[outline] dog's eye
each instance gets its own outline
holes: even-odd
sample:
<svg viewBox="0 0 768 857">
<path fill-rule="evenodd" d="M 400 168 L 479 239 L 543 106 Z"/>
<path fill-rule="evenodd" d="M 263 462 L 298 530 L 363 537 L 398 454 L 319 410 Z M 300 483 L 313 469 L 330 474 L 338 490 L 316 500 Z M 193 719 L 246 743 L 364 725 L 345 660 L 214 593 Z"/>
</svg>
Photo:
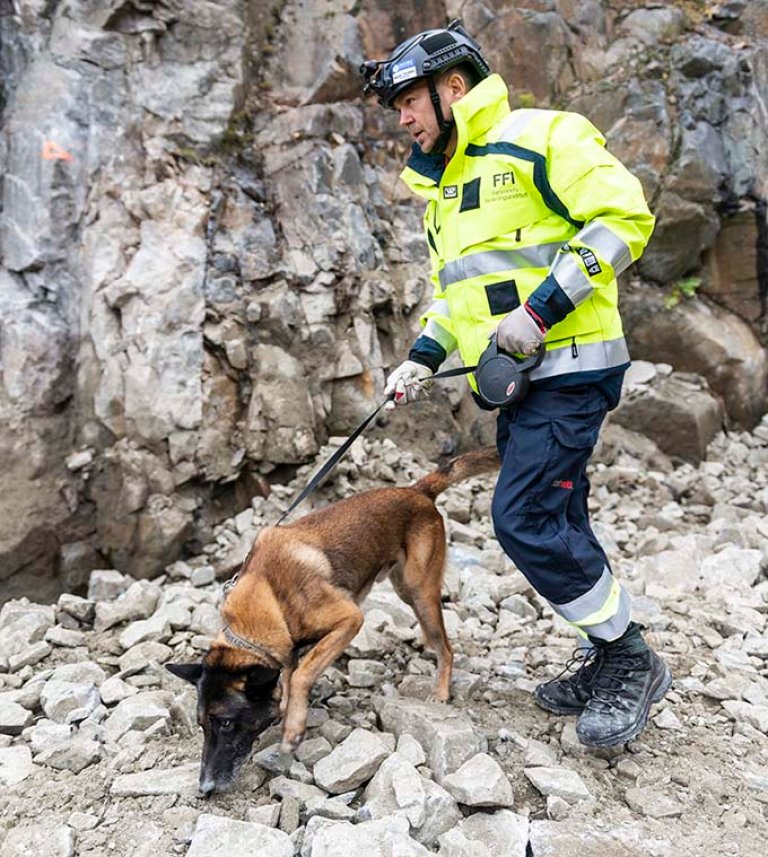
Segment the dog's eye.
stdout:
<svg viewBox="0 0 768 857">
<path fill-rule="evenodd" d="M 224 718 L 219 721 L 219 725 L 221 729 L 226 730 L 230 729 L 232 726 L 232 720 Z"/>
</svg>

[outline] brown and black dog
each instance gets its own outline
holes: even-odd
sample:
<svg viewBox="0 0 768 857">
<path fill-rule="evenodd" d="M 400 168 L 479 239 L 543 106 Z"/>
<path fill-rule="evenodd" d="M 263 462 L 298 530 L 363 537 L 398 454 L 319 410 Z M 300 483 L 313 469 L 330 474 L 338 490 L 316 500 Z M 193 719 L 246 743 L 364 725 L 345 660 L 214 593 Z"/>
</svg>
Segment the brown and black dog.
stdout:
<svg viewBox="0 0 768 857">
<path fill-rule="evenodd" d="M 443 624 L 441 594 L 446 548 L 444 524 L 433 500 L 446 488 L 462 480 L 499 468 L 498 452 L 490 447 L 458 456 L 409 487 L 375 489 L 332 504 L 287 525 L 262 529 L 221 609 L 225 626 L 200 664 L 166 664 L 168 671 L 195 684 L 198 691 L 198 720 L 205 732 L 199 790 L 205 795 L 233 783 L 257 736 L 277 718 L 277 681 L 281 675 L 282 752 L 289 752 L 297 747 L 305 734 L 310 687 L 344 650 L 364 623 L 359 605 L 376 581 L 389 576 L 397 595 L 412 608 L 422 627 L 426 644 L 436 651 L 438 663 L 434 699 L 448 701 L 453 655 Z M 311 646 L 298 662 L 299 648 Z"/>
</svg>

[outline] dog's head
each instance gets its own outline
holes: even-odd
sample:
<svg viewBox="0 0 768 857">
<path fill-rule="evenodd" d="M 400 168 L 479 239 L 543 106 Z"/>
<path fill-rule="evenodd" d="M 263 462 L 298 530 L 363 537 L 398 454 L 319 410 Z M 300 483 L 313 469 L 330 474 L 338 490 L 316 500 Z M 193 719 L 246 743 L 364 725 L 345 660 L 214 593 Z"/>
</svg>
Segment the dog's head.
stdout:
<svg viewBox="0 0 768 857">
<path fill-rule="evenodd" d="M 166 668 L 173 674 L 195 685 L 198 693 L 197 718 L 203 730 L 204 740 L 199 784 L 200 794 L 207 796 L 232 784 L 246 760 L 257 737 L 278 718 L 278 705 L 273 696 L 280 671 L 261 664 L 229 665 L 213 648 L 202 663 L 166 664 Z"/>
</svg>

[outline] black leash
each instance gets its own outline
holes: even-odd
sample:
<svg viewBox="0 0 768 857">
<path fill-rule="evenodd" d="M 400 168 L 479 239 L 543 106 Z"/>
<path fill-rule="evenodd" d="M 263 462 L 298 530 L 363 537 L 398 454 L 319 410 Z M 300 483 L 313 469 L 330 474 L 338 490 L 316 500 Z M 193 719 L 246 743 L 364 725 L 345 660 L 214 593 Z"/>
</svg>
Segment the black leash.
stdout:
<svg viewBox="0 0 768 857">
<path fill-rule="evenodd" d="M 348 450 L 354 442 L 375 418 L 391 398 L 389 397 L 358 425 L 343 444 L 336 450 L 299 494 L 294 498 L 289 507 L 278 520 L 275 526 L 279 526 L 284 520 L 326 477 Z M 461 367 L 440 372 L 424 380 L 429 381 L 438 380 L 465 375 L 475 371 L 476 366 Z"/>
</svg>

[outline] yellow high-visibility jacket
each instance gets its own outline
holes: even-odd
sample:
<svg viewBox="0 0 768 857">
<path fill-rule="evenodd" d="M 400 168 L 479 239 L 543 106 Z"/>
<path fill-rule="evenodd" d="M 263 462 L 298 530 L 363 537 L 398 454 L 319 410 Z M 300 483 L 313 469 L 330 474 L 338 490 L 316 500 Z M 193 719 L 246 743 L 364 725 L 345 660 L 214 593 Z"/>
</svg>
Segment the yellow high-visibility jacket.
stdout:
<svg viewBox="0 0 768 857">
<path fill-rule="evenodd" d="M 423 222 L 431 256 L 434 301 L 421 320 L 424 329 L 409 356 L 434 368 L 457 347 L 466 366 L 476 364 L 493 330 L 507 313 L 526 300 L 550 328 L 545 338 L 546 356 L 531 376 L 533 381 L 567 375 L 586 379 L 627 363 L 629 358 L 618 310 L 616 277 L 641 255 L 655 224 L 638 180 L 606 149 L 603 136 L 587 119 L 575 113 L 534 109 L 509 110 L 507 86 L 499 75 L 490 75 L 452 106 L 459 144 L 446 165 L 444 156 L 424 155 L 416 145 L 401 177 L 413 191 L 428 200 Z"/>
</svg>

